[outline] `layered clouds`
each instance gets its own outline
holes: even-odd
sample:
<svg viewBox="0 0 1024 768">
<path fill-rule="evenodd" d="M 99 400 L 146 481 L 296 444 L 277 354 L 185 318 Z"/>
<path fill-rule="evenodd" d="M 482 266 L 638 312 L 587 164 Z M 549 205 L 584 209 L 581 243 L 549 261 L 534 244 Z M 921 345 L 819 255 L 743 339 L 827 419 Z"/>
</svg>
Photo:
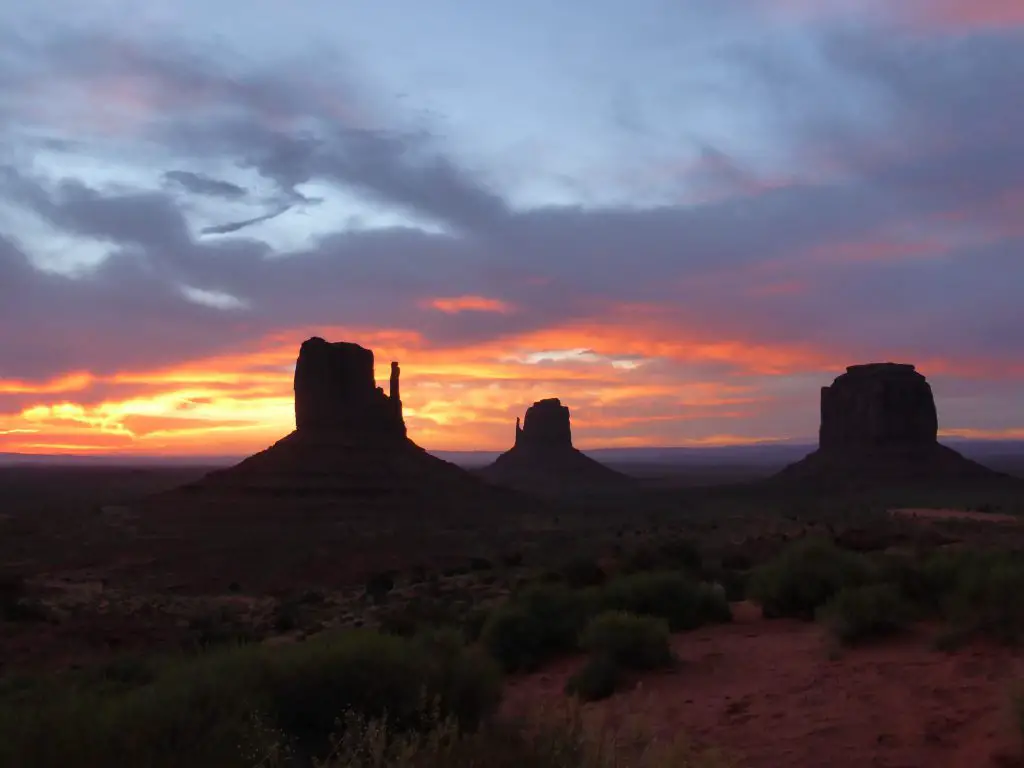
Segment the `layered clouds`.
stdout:
<svg viewBox="0 0 1024 768">
<path fill-rule="evenodd" d="M 1024 19 L 1012 3 L 805 3 L 783 0 L 488 5 L 469 12 L 462 2 L 309 3 L 300 15 L 277 3 L 141 3 L 117 0 L 83 6 L 48 0 L 32 11 L 0 11 L 0 346 L 0 450 L 129 450 L 145 453 L 246 452 L 289 429 L 291 369 L 298 344 L 310 334 L 355 340 L 403 362 L 408 420 L 414 439 L 431 448 L 500 448 L 509 442 L 514 415 L 539 396 L 558 395 L 572 407 L 581 446 L 708 443 L 810 436 L 816 428 L 818 388 L 849 364 L 884 359 L 914 362 L 933 381 L 945 430 L 970 435 L 1020 434 L 1024 422 L 1024 333 L 1019 310 L 1024 277 Z"/>
</svg>

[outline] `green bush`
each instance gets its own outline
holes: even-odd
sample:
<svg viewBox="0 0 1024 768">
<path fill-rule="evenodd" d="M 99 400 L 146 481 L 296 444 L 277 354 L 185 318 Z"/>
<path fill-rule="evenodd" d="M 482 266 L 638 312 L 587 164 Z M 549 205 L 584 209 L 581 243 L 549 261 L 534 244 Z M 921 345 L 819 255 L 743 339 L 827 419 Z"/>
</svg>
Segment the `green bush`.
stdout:
<svg viewBox="0 0 1024 768">
<path fill-rule="evenodd" d="M 544 713 L 529 723 L 494 722 L 478 732 L 467 733 L 451 720 L 434 716 L 428 719 L 434 724 L 427 730 L 412 733 L 394 730 L 386 720 L 370 720 L 349 714 L 344 718 L 329 759 L 321 764 L 321 768 L 528 768 L 620 768 L 625 765 L 641 768 L 727 768 L 736 762 L 713 750 L 697 750 L 683 737 L 665 740 L 653 738 L 641 728 L 601 728 L 597 734 L 584 726 L 579 707 L 571 704 L 567 711 L 556 710 Z M 281 766 L 283 762 L 273 753 L 264 757 L 259 766 Z"/>
<path fill-rule="evenodd" d="M 565 693 L 586 702 L 598 701 L 612 696 L 618 688 L 621 678 L 621 670 L 619 665 L 606 654 L 597 654 L 588 658 L 584 665 L 568 679 L 565 688 Z"/>
<path fill-rule="evenodd" d="M 903 590 L 907 597 L 931 613 L 940 613 L 945 609 L 949 598 L 968 574 L 987 570 L 986 557 L 983 553 L 964 551 L 940 551 L 929 554 L 919 565 L 917 574 L 910 574 L 909 585 L 905 579 L 902 583 Z"/>
<path fill-rule="evenodd" d="M 702 571 L 703 557 L 698 545 L 693 541 L 688 539 L 674 539 L 660 545 L 659 551 L 666 565 L 686 571 L 696 576 Z"/>
<path fill-rule="evenodd" d="M 957 582 L 946 603 L 946 615 L 955 625 L 970 630 L 984 633 L 1002 642 L 1016 644 L 1024 638 L 1024 564 L 1007 557 L 993 557 L 983 561 L 974 561 L 963 566 L 958 575 Z"/>
<path fill-rule="evenodd" d="M 555 656 L 575 650 L 579 635 L 589 618 L 595 612 L 591 593 L 575 592 L 557 584 L 532 588 L 514 597 L 494 611 L 484 625 L 481 635 L 483 645 L 506 671 L 529 671 Z"/>
<path fill-rule="evenodd" d="M 701 583 L 698 588 L 699 612 L 705 623 L 726 623 L 731 622 L 733 617 L 726 586 L 718 583 Z"/>
<path fill-rule="evenodd" d="M 665 620 L 649 616 L 639 616 L 619 611 L 598 614 L 587 626 L 580 639 L 581 648 L 596 657 L 605 657 L 622 668 L 646 670 L 669 666 L 672 661 L 669 627 Z"/>
<path fill-rule="evenodd" d="M 606 609 L 664 618 L 672 631 L 693 629 L 707 623 L 729 620 L 731 613 L 723 592 L 708 588 L 678 572 L 645 572 L 622 577 L 609 582 L 602 592 L 602 604 Z"/>
<path fill-rule="evenodd" d="M 24 622 L 45 621 L 47 617 L 47 613 L 39 602 L 31 597 L 26 583 L 23 577 L 17 574 L 5 573 L 0 573 L 0 621 Z"/>
<path fill-rule="evenodd" d="M 794 617 L 811 621 L 815 616 L 815 612 L 841 590 L 847 587 L 863 586 L 870 580 L 871 573 L 866 560 L 860 556 L 836 547 L 832 542 L 821 539 L 804 539 L 789 546 L 775 558 L 754 570 L 748 585 L 748 594 L 761 605 L 767 617 Z"/>
<path fill-rule="evenodd" d="M 463 648 L 448 637 L 411 641 L 367 631 L 352 631 L 282 646 L 251 646 L 207 652 L 197 657 L 164 662 L 151 681 L 133 680 L 133 686 L 115 688 L 78 678 L 61 677 L 0 694 L 0 765 L 40 768 L 106 768 L 114 764 L 160 768 L 187 765 L 197 768 L 232 768 L 253 765 L 251 757 L 239 751 L 241 743 L 256 751 L 271 744 L 286 744 L 305 757 L 324 754 L 338 718 L 348 711 L 370 718 L 386 717 L 400 730 L 421 728 L 424 698 L 436 701 L 438 711 L 471 729 L 495 709 L 500 695 L 500 676 L 493 663 L 482 654 Z"/>
<path fill-rule="evenodd" d="M 840 641 L 846 644 L 853 644 L 895 633 L 904 628 L 909 620 L 909 612 L 897 586 L 890 584 L 871 584 L 857 587 L 848 587 L 841 590 L 825 605 L 818 609 L 818 617 Z"/>
<path fill-rule="evenodd" d="M 557 576 L 569 586 L 575 588 L 581 588 L 598 586 L 606 582 L 607 575 L 598 562 L 592 557 L 579 556 L 569 560 L 557 570 Z"/>
<path fill-rule="evenodd" d="M 703 557 L 695 542 L 688 539 L 680 538 L 657 544 L 644 544 L 629 552 L 622 562 L 623 573 L 631 574 L 659 570 L 681 570 L 695 578 L 701 573 Z"/>
</svg>

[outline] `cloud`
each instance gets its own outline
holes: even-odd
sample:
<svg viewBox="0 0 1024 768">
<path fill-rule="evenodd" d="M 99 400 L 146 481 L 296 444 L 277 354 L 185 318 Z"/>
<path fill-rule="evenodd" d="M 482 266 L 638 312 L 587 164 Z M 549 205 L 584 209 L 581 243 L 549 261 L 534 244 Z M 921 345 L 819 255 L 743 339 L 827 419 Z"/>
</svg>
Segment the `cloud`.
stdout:
<svg viewBox="0 0 1024 768">
<path fill-rule="evenodd" d="M 215 234 L 228 234 L 236 232 L 248 227 L 274 219 L 291 210 L 292 206 L 288 205 L 278 210 L 242 221 L 209 226 L 202 228 L 202 234 L 206 235 Z"/>
<path fill-rule="evenodd" d="M 486 312 L 506 314 L 514 309 L 507 303 L 498 299 L 479 296 L 458 296 L 456 297 L 442 297 L 426 300 L 422 303 L 428 307 L 447 314 L 458 314 L 464 312 Z"/>
<path fill-rule="evenodd" d="M 246 190 L 238 185 L 202 174 L 189 171 L 175 170 L 164 173 L 164 178 L 178 184 L 185 189 L 193 193 L 235 199 L 247 196 Z"/>
<path fill-rule="evenodd" d="M 1024 195 L 1024 30 L 977 27 L 926 36 L 877 21 L 840 24 L 817 20 L 799 47 L 786 35 L 756 45 L 744 37 L 708 52 L 708 69 L 748 96 L 741 115 L 756 115 L 747 149 L 699 137 L 682 141 L 675 163 L 646 162 L 642 151 L 623 151 L 622 167 L 593 177 L 639 191 L 636 203 L 522 197 L 502 186 L 509 163 L 464 151 L 436 119 L 365 97 L 358 73 L 293 63 L 253 68 L 176 42 L 154 47 L 90 34 L 10 49 L 31 83 L 113 106 L 111 119 L 89 122 L 56 163 L 38 161 L 40 147 L 67 132 L 83 107 L 74 100 L 41 106 L 17 78 L 0 82 L 12 151 L 0 156 L 0 328 L 0 446 L 80 445 L 95 433 L 106 447 L 144 445 L 167 451 L 198 445 L 206 427 L 226 450 L 253 448 L 289 425 L 290 366 L 302 337 L 333 332 L 403 358 L 413 433 L 428 446 L 502 445 L 509 422 L 533 398 L 554 394 L 574 403 L 583 439 L 618 444 L 782 437 L 814 432 L 816 389 L 849 363 L 886 358 L 913 361 L 942 388 L 982 393 L 996 381 L 1024 379 L 1024 333 L 1018 320 L 1024 237 L 1018 214 Z M 952 402 L 950 430 L 994 429 L 997 418 L 960 392 Z M 627 114 L 640 102 L 616 90 L 608 108 L 608 122 L 628 126 L 635 142 L 650 141 L 645 119 Z M 74 270 L 38 252 L 60 238 L 103 255 Z M 731 102 L 712 89 L 696 106 L 728 112 Z M 524 176 L 546 172 L 528 152 L 514 157 Z M 1012 408 L 1014 395 L 999 393 L 990 409 Z"/>
</svg>

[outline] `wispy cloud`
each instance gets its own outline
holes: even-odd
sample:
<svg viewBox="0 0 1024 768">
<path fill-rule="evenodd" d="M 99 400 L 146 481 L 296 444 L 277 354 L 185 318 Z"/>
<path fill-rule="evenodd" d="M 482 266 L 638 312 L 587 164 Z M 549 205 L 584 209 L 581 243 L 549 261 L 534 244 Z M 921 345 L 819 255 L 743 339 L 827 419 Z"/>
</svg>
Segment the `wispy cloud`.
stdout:
<svg viewBox="0 0 1024 768">
<path fill-rule="evenodd" d="M 359 341 L 405 363 L 410 429 L 429 447 L 502 447 L 510 424 L 532 399 L 556 394 L 572 405 L 581 444 L 694 444 L 814 434 L 817 389 L 848 364 L 884 358 L 915 362 L 933 380 L 948 434 L 996 434 L 1021 428 L 1004 414 L 1023 413 L 1024 336 L 1019 319 L 1024 184 L 1024 26 L 1016 3 L 800 3 L 765 0 L 693 3 L 688 15 L 654 0 L 628 12 L 610 3 L 569 29 L 554 10 L 533 5 L 514 16 L 488 5 L 470 35 L 449 3 L 396 15 L 391 27 L 369 23 L 380 10 L 357 8 L 368 32 L 323 49 L 310 43 L 316 30 L 295 15 L 266 11 L 279 35 L 225 22 L 245 8 L 233 0 L 213 6 L 187 0 L 174 5 L 175 35 L 127 26 L 99 7 L 66 24 L 27 25 L 28 16 L 4 9 L 0 103 L 0 328 L 0 388 L 0 450 L 92 445 L 111 450 L 253 450 L 290 427 L 290 373 L 298 343 L 312 333 Z M 219 20 L 231 39 L 211 46 L 204 34 Z M 45 0 L 55 19 L 74 9 L 63 0 Z M 536 30 L 546 30 L 559 45 L 536 48 Z"/>
</svg>

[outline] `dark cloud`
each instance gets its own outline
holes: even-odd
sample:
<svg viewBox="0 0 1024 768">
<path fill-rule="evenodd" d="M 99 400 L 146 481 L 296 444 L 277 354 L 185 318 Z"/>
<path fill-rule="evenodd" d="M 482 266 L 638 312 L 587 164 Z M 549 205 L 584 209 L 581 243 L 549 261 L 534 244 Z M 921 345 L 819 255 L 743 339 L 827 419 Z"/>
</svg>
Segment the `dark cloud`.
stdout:
<svg viewBox="0 0 1024 768">
<path fill-rule="evenodd" d="M 164 173 L 164 178 L 177 184 L 191 193 L 225 198 L 232 200 L 244 198 L 248 193 L 245 189 L 235 184 L 203 174 L 187 171 L 176 170 Z"/>
<path fill-rule="evenodd" d="M 846 124 L 825 104 L 826 119 L 808 119 L 822 90 L 785 91 L 793 145 L 805 148 L 797 179 L 760 185 L 736 158 L 713 146 L 706 149 L 702 184 L 725 192 L 709 202 L 672 204 L 653 209 L 554 207 L 517 211 L 475 170 L 457 162 L 441 137 L 428 131 L 385 129 L 337 108 L 303 78 L 286 74 L 233 77 L 209 60 L 120 48 L 91 61 L 88 46 L 50 51 L 63 68 L 108 76 L 130 65 L 168 112 L 151 134 L 176 153 L 189 152 L 197 165 L 212 157 L 252 168 L 276 183 L 283 201 L 294 199 L 307 180 L 331 181 L 444 225 L 444 235 L 409 228 L 333 234 L 301 252 L 280 255 L 253 238 L 191 238 L 175 198 L 165 192 L 110 192 L 74 179 L 47 180 L 11 166 L 3 178 L 3 193 L 65 231 L 115 243 L 115 255 L 87 277 L 75 278 L 35 271 L 12 242 L 0 242 L 0 315 L 5 327 L 25 330 L 0 337 L 5 376 L 33 377 L 86 367 L 101 371 L 160 364 L 231 348 L 280 328 L 332 325 L 415 328 L 436 346 L 506 338 L 569 321 L 606 321 L 614 305 L 646 302 L 660 308 L 659 321 L 686 331 L 705 328 L 724 339 L 779 344 L 803 343 L 869 359 L 890 353 L 989 361 L 1024 355 L 1016 286 L 1024 285 L 1021 232 L 1003 231 L 1014 223 L 999 205 L 1024 189 L 1024 97 L 1013 85 L 1024 77 L 1024 34 L 996 33 L 950 39 L 882 39 L 870 34 L 828 33 L 819 51 L 838 78 L 881 110 L 875 124 Z M 518 311 L 461 317 L 423 309 L 424 296 L 485 295 L 513 304 Z M 835 247 L 930 239 L 948 244 L 931 256 L 846 259 Z M 243 188 L 194 172 L 170 171 L 165 176 L 190 192 L 239 199 Z M 237 296 L 247 307 L 227 314 L 186 300 L 183 285 Z M 284 213 L 284 207 L 251 219 L 208 227 L 206 233 L 233 233 Z M 767 94 L 778 93 L 781 65 L 752 69 Z M 187 100 L 198 95 L 225 108 L 215 115 Z M 617 102 L 618 121 L 629 126 L 629 99 Z M 757 290 L 789 281 L 794 291 Z"/>
<path fill-rule="evenodd" d="M 274 219 L 291 210 L 292 206 L 288 205 L 275 211 L 245 220 L 241 221 L 209 226 L 202 229 L 202 234 L 206 235 L 213 234 L 227 234 L 236 232 L 248 227 Z"/>
</svg>

